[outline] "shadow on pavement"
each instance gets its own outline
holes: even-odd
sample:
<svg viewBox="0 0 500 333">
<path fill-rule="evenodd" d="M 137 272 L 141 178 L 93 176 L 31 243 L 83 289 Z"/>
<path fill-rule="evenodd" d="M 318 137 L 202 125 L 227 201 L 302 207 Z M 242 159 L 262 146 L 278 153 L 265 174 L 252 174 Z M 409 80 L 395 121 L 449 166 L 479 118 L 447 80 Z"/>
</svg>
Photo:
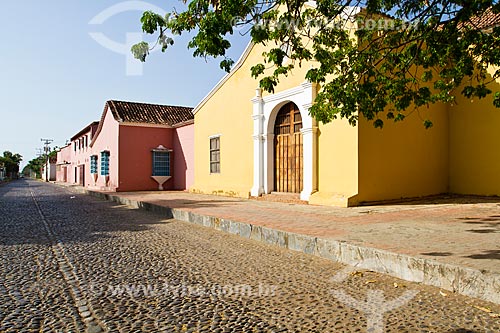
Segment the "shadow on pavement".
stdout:
<svg viewBox="0 0 500 333">
<path fill-rule="evenodd" d="M 423 205 L 432 205 L 455 204 L 461 204 L 465 205 L 469 204 L 490 203 L 500 203 L 500 196 L 481 196 L 469 195 L 447 194 L 443 194 L 441 195 L 433 195 L 425 197 L 413 198 L 408 198 L 376 202 L 370 202 L 362 203 L 363 206 L 380 206 L 395 205 L 393 206 L 402 205 L 410 205 L 414 206 Z"/>
<path fill-rule="evenodd" d="M 500 260 L 500 250 L 486 250 L 488 251 L 483 251 L 483 253 L 466 256 L 467 258 L 476 259 L 489 259 Z"/>
<path fill-rule="evenodd" d="M 52 233 L 63 243 L 75 243 L 80 242 L 91 243 L 103 238 L 115 237 L 115 233 L 124 232 L 141 232 L 151 229 L 154 225 L 169 223 L 170 217 L 153 212 L 147 212 L 116 203 L 105 201 L 81 194 L 76 194 L 65 189 L 31 180 L 18 180 L 0 188 L 0 246 L 12 246 L 26 244 L 48 245 L 53 243 L 54 239 L 49 238 L 42 219 L 30 194 L 30 189 L 34 192 L 38 204 Z"/>
</svg>

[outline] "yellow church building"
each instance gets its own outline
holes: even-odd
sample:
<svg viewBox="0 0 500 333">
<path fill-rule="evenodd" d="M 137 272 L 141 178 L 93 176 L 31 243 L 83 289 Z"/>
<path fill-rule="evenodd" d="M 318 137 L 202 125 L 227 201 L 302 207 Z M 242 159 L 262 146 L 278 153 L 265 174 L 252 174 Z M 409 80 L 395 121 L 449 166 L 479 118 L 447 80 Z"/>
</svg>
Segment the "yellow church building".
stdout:
<svg viewBox="0 0 500 333">
<path fill-rule="evenodd" d="M 360 117 L 357 126 L 353 127 L 343 118 L 327 124 L 319 123 L 308 114 L 320 86 L 303 80 L 310 65 L 304 65 L 279 83 L 272 95 L 259 89 L 258 81 L 252 78 L 250 68 L 261 61 L 265 46 L 249 44 L 231 72 L 226 75 L 194 109 L 195 125 L 195 174 L 192 192 L 244 197 L 265 195 L 274 192 L 294 193 L 299 198 L 312 204 L 346 206 L 352 206 L 367 202 L 391 200 L 447 193 L 478 195 L 500 195 L 500 111 L 493 106 L 491 97 L 479 100 L 468 100 L 457 94 L 455 105 L 437 104 L 422 108 L 408 115 L 405 120 L 397 123 L 386 122 L 383 129 L 375 129 L 372 123 Z M 430 119 L 434 125 L 431 129 L 424 129 L 421 119 Z M 499 92 L 499 80 L 488 88 Z"/>
</svg>

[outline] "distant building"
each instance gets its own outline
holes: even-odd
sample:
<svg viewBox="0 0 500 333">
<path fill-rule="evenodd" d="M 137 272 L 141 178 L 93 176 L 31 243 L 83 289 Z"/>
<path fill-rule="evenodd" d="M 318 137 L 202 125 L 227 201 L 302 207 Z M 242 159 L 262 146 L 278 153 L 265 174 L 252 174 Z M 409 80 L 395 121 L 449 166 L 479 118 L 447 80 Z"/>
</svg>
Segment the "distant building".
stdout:
<svg viewBox="0 0 500 333">
<path fill-rule="evenodd" d="M 5 177 L 5 168 L 3 163 L 1 161 L 0 164 L 0 181 L 3 181 Z"/>
<path fill-rule="evenodd" d="M 65 183 L 70 182 L 71 177 L 70 172 L 72 170 L 71 163 L 72 159 L 71 158 L 71 152 L 72 146 L 69 142 L 67 145 L 59 149 L 57 153 L 56 170 L 56 182 L 61 182 Z"/>
<path fill-rule="evenodd" d="M 42 168 L 41 173 L 41 175 L 43 180 L 47 180 L 47 176 L 48 177 L 48 181 L 56 181 L 56 167 L 57 169 L 56 162 L 56 156 L 55 156 L 51 158 L 50 158 Z"/>
</svg>

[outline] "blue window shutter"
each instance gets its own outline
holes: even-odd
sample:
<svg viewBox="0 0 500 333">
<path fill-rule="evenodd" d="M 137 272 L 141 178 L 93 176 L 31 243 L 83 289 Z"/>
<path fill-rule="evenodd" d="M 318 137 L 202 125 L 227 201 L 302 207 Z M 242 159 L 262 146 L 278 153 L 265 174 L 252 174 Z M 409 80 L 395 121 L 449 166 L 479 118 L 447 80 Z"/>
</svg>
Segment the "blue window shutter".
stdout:
<svg viewBox="0 0 500 333">
<path fill-rule="evenodd" d="M 98 167 L 97 163 L 98 157 L 97 155 L 92 155 L 90 158 L 90 173 L 93 174 L 97 174 L 98 172 Z"/>
<path fill-rule="evenodd" d="M 101 175 L 105 176 L 109 175 L 109 160 L 110 152 L 108 151 L 105 151 L 101 152 Z"/>
<path fill-rule="evenodd" d="M 170 176 L 171 174 L 171 155 L 169 151 L 153 151 L 152 154 L 153 161 L 152 166 L 153 167 L 152 174 L 154 176 Z"/>
</svg>

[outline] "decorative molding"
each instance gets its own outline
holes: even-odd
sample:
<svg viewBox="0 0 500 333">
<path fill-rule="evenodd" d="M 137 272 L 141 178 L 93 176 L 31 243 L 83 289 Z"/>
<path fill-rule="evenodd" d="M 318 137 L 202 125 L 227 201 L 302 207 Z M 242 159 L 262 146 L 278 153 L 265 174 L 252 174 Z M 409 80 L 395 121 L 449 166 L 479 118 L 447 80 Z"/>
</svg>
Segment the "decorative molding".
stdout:
<svg viewBox="0 0 500 333">
<path fill-rule="evenodd" d="M 214 134 L 216 135 L 212 135 L 207 138 L 211 139 L 216 138 L 223 136 L 220 134 Z"/>
<path fill-rule="evenodd" d="M 265 141 L 274 140 L 275 134 L 273 133 L 269 133 L 271 134 L 266 134 L 262 135 L 262 136 Z"/>
<path fill-rule="evenodd" d="M 316 134 L 318 132 L 318 128 L 317 126 L 313 126 L 315 127 L 303 128 L 299 131 L 304 135 L 307 134 Z"/>
<path fill-rule="evenodd" d="M 313 103 L 307 103 L 302 105 L 305 110 L 308 110 L 312 107 Z"/>
<path fill-rule="evenodd" d="M 303 129 L 300 131 L 303 135 L 304 169 L 303 190 L 300 194 L 301 199 L 307 201 L 312 193 L 317 190 L 317 169 L 316 165 L 317 135 L 318 130 L 315 120 L 310 116 L 308 111 L 313 102 L 316 95 L 316 85 L 309 82 L 304 82 L 298 86 L 260 99 L 256 98 L 252 99 L 254 103 L 254 131 L 253 135 L 254 141 L 254 182 L 251 191 L 251 196 L 258 196 L 262 194 L 269 193 L 274 190 L 274 123 L 277 113 L 283 104 L 290 102 L 294 102 L 299 108 L 302 118 Z"/>
<path fill-rule="evenodd" d="M 267 96 L 266 95 L 263 99 L 264 103 L 269 103 L 277 101 L 286 100 L 290 97 L 299 94 L 303 92 L 305 90 L 300 86 L 298 87 L 292 88 L 278 93 Z"/>
<path fill-rule="evenodd" d="M 153 152 L 173 152 L 173 150 L 165 147 L 164 146 L 160 144 L 159 146 L 151 150 Z"/>
<path fill-rule="evenodd" d="M 256 135 L 254 135 L 252 136 L 253 140 L 257 140 L 257 141 L 261 140 L 259 141 L 264 141 L 264 137 L 262 135 L 258 134 Z"/>
</svg>

